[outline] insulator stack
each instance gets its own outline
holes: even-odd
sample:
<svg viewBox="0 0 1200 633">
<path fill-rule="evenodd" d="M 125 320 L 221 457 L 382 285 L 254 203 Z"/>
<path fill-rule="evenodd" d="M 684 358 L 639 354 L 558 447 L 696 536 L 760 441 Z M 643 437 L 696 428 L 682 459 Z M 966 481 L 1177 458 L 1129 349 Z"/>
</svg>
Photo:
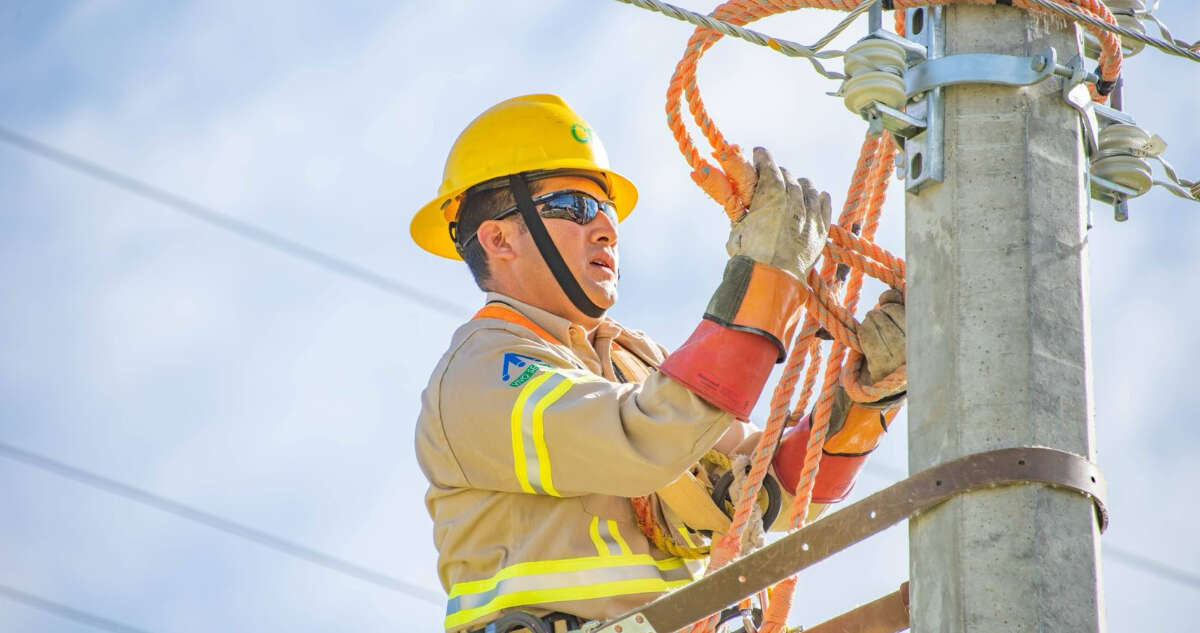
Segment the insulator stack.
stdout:
<svg viewBox="0 0 1200 633">
<path fill-rule="evenodd" d="M 845 52 L 845 71 L 847 78 L 843 86 L 844 103 L 851 112 L 859 114 L 874 101 L 898 110 L 902 109 L 906 102 L 905 80 L 903 76 L 906 69 L 906 52 L 899 43 L 879 38 L 865 38 L 852 46 Z"/>
<path fill-rule="evenodd" d="M 1151 142 L 1149 134 L 1135 125 L 1123 124 L 1113 124 L 1101 129 L 1099 136 L 1099 150 L 1091 166 L 1091 174 L 1137 191 L 1134 197 L 1140 196 L 1148 191 L 1154 183 L 1150 164 L 1146 159 L 1147 154 L 1145 149 Z"/>
</svg>

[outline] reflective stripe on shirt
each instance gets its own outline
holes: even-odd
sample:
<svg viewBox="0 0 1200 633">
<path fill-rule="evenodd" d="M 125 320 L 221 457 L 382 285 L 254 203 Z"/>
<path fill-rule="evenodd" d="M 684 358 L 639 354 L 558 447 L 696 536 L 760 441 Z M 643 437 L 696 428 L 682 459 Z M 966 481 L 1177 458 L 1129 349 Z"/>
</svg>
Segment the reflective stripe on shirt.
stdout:
<svg viewBox="0 0 1200 633">
<path fill-rule="evenodd" d="M 596 377 L 577 371 L 568 373 L 561 370 L 544 368 L 524 385 L 513 406 L 510 417 L 514 472 L 522 490 L 529 493 L 561 496 L 554 487 L 551 471 L 551 464 L 544 433 L 544 414 L 546 409 L 560 398 L 576 383 L 600 380 Z"/>
<path fill-rule="evenodd" d="M 451 587 L 444 626 L 449 630 L 506 608 L 534 604 L 580 600 L 644 593 L 659 593 L 688 584 L 692 577 L 681 558 L 657 560 L 646 554 L 623 554 L 518 563 L 504 568 L 489 579 L 457 583 Z"/>
<path fill-rule="evenodd" d="M 599 555 L 604 556 L 628 555 L 632 553 L 628 545 L 620 533 L 616 521 L 612 520 L 603 520 L 593 515 L 589 530 L 590 537 L 597 548 Z"/>
</svg>

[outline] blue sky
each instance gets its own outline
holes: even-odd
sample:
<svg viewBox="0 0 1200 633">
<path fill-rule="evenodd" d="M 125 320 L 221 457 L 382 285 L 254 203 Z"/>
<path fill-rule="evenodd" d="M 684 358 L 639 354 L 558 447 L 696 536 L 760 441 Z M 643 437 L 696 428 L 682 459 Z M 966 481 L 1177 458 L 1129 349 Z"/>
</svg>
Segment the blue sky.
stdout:
<svg viewBox="0 0 1200 633">
<path fill-rule="evenodd" d="M 500 99 L 532 92 L 562 93 L 603 136 L 614 165 L 639 185 L 642 201 L 622 229 L 622 298 L 613 316 L 673 347 L 691 331 L 723 266 L 726 226 L 718 209 L 695 188 L 664 124 L 663 95 L 690 28 L 611 1 L 352 2 L 23 2 L 0 7 L 0 124 L 468 307 L 482 299 L 460 264 L 430 257 L 407 240 L 408 218 L 435 193 L 447 149 L 466 121 Z M 436 591 L 431 531 L 411 442 L 419 391 L 464 313 L 456 318 L 280 254 L 10 147 L 0 144 L 0 403 L 0 441 L 159 494 Z M 1184 630 L 1200 615 L 1198 589 L 1131 567 L 1119 553 L 1128 551 L 1193 573 L 1200 568 L 1193 489 L 1199 484 L 1196 371 L 1200 209 L 1157 189 L 1132 204 L 1132 220 L 1120 225 L 1097 203 L 1090 245 L 1096 432 L 1114 520 L 1105 540 L 1105 594 L 1110 630 Z M 156 633 L 203 631 L 439 630 L 440 608 L 8 459 L 0 461 L 0 584 Z M 841 201 L 864 128 L 806 65 L 742 43 L 722 42 L 701 62 L 700 83 L 709 109 L 729 138 L 745 146 L 766 145 L 796 174 L 806 174 Z M 1127 109 L 1171 144 L 1167 155 L 1187 177 L 1196 177 L 1200 66 L 1149 51 L 1127 61 Z M 905 530 L 900 526 L 805 575 L 794 611 L 796 623 L 810 624 L 894 589 L 908 575 Z M 860 481 L 856 496 L 884 487 L 905 471 L 905 424 L 902 417 Z M 94 630 L 4 598 L 0 591 L 0 630 L 58 632 Z M 762 31 L 810 42 L 839 16 L 807 11 L 762 22 Z M 1181 2 L 1164 2 L 1160 14 L 1181 38 L 1200 38 L 1200 13 Z M 880 242 L 903 253 L 901 188 L 893 186 Z"/>
</svg>

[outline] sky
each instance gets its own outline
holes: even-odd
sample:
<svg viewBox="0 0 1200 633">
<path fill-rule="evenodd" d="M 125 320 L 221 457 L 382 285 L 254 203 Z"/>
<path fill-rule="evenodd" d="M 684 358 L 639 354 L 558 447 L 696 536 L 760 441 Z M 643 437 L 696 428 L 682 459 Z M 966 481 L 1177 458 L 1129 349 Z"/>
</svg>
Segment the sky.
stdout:
<svg viewBox="0 0 1200 633">
<path fill-rule="evenodd" d="M 386 277 L 457 307 L 433 307 L 282 253 L 0 142 L 0 445 L 0 631 L 96 631 L 95 626 L 52 613 L 53 604 L 148 632 L 440 630 L 442 616 L 424 482 L 411 448 L 419 394 L 454 330 L 482 300 L 461 264 L 427 255 L 407 237 L 410 216 L 435 194 L 447 150 L 463 126 L 491 104 L 515 95 L 547 91 L 563 95 L 604 139 L 613 165 L 641 188 L 638 208 L 622 228 L 623 278 L 615 318 L 674 348 L 690 333 L 721 273 L 727 224 L 718 208 L 693 185 L 665 125 L 663 93 L 691 27 L 616 2 L 573 0 L 402 2 L 6 2 L 0 14 L 0 125 Z M 1158 189 L 1131 203 L 1131 220 L 1118 224 L 1098 202 L 1089 242 L 1095 419 L 1099 464 L 1108 479 L 1112 525 L 1103 538 L 1103 580 L 1109 631 L 1186 630 L 1200 617 L 1200 542 L 1194 538 L 1200 433 L 1193 421 L 1197 404 L 1200 208 Z M 726 136 L 744 147 L 765 145 L 795 174 L 805 174 L 841 202 L 866 125 L 825 92 L 838 88 L 801 62 L 744 43 L 724 40 L 701 61 L 699 79 L 704 100 Z M 1170 144 L 1166 155 L 1186 177 L 1197 178 L 1200 66 L 1149 50 L 1127 61 L 1126 109 Z M 908 576 L 906 530 L 902 525 L 804 573 L 792 622 L 812 624 L 895 589 Z M 307 560 L 13 458 L 12 448 L 43 456 L 420 588 L 402 592 Z M 905 476 L 907 429 L 903 413 L 860 479 L 853 500 Z M 762 21 L 757 28 L 796 41 L 812 41 L 840 16 L 812 10 Z M 879 242 L 897 254 L 904 252 L 902 186 L 893 182 Z M 1184 40 L 1200 38 L 1200 12 L 1168 0 L 1158 13 Z M 1137 556 L 1191 575 L 1173 579 L 1130 561 Z M 843 48 L 866 32 L 865 19 L 833 46 Z"/>
</svg>

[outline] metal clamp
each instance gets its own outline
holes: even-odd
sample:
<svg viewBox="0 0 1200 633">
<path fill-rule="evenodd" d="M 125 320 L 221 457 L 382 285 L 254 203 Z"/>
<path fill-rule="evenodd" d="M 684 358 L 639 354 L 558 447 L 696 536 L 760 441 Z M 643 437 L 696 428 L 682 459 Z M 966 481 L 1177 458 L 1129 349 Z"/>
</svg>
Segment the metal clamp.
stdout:
<svg viewBox="0 0 1200 633">
<path fill-rule="evenodd" d="M 1032 56 L 1018 56 L 984 53 L 956 54 L 928 60 L 909 69 L 905 76 L 906 90 L 909 97 L 940 87 L 965 84 L 988 84 L 1018 86 L 1032 85 L 1043 81 L 1058 69 L 1055 50 L 1051 47 L 1041 54 Z"/>
<path fill-rule="evenodd" d="M 905 174 L 907 192 L 916 193 L 930 182 L 942 182 L 944 174 L 944 90 L 938 86 L 910 96 L 904 112 L 905 119 L 901 119 L 885 109 L 876 108 L 879 118 L 879 125 L 892 130 L 903 140 L 904 158 L 898 170 Z M 909 37 L 926 51 L 925 65 L 943 57 L 945 49 L 945 22 L 943 16 L 943 7 L 919 7 L 906 10 Z M 915 133 L 909 135 L 899 134 L 901 129 Z M 923 125 L 913 125 L 913 120 Z"/>
</svg>

